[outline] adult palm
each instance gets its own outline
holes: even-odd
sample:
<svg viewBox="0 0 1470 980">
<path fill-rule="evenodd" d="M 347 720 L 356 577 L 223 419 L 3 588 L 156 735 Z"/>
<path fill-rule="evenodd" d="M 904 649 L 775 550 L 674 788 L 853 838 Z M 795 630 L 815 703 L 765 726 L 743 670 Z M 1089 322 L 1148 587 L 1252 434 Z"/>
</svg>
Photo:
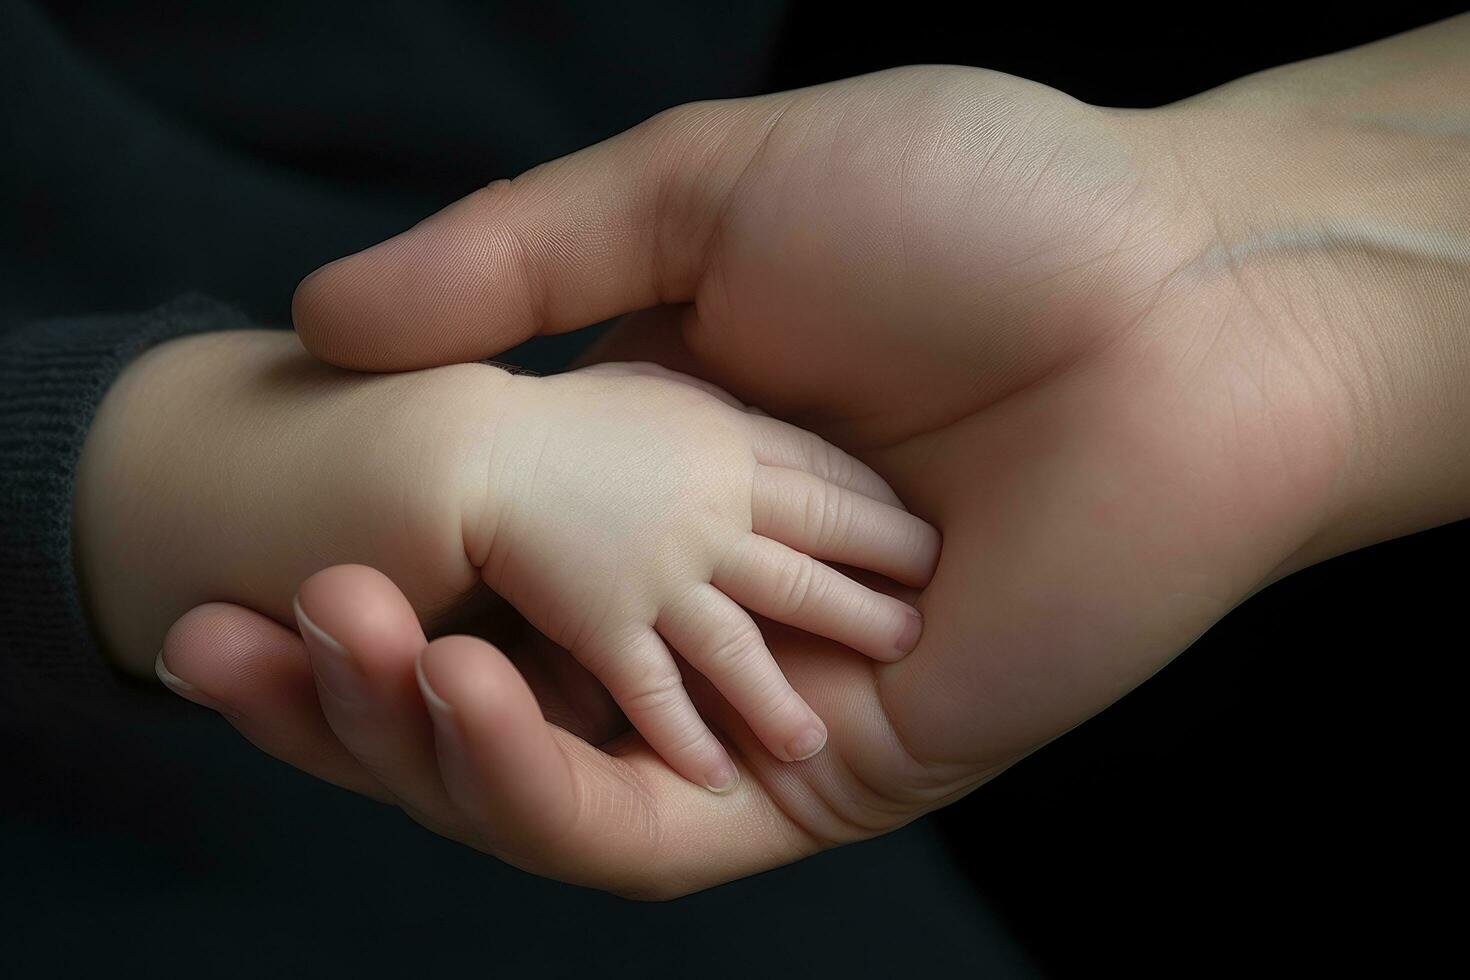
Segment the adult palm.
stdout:
<svg viewBox="0 0 1470 980">
<path fill-rule="evenodd" d="M 827 749 L 803 764 L 776 762 L 720 699 L 691 676 L 692 694 L 740 761 L 742 785 L 720 798 L 680 780 L 625 727 L 566 657 L 537 638 L 502 639 L 531 688 L 481 641 L 443 638 L 424 651 L 406 604 L 360 570 L 325 572 L 301 604 L 379 679 L 375 723 L 342 722 L 342 705 L 316 707 L 297 640 L 237 610 L 209 607 L 191 620 L 220 627 L 175 633 L 167 659 L 202 689 L 240 681 L 206 677 L 203 636 L 272 667 L 229 696 L 241 728 L 279 756 L 372 791 L 383 787 L 429 825 L 542 873 L 640 895 L 673 895 L 893 829 L 965 793 L 1138 685 L 1256 587 L 1335 546 L 1319 536 L 1334 511 L 1347 401 L 1335 367 L 1278 301 L 1277 277 L 1307 275 L 1276 252 L 1250 250 L 1262 230 L 1225 205 L 1198 162 L 1229 141 L 1196 137 L 1205 115 L 1233 134 L 1229 98 L 1145 114 L 1094 109 L 1037 84 L 976 69 L 923 68 L 889 72 L 793 93 L 679 108 L 605 143 L 479 191 L 392 240 L 318 270 L 298 290 L 294 315 L 304 343 L 325 360 L 356 369 L 399 370 L 490 356 L 533 334 L 564 331 L 640 309 L 602 344 L 601 359 L 652 359 L 711 380 L 760 408 L 816 430 L 878 469 L 909 507 L 943 531 L 944 550 L 934 581 L 915 601 L 926 617 L 921 645 L 902 662 L 880 665 L 812 636 L 764 624 L 780 666 L 830 728 Z M 406 758 L 435 771 L 430 790 L 395 787 Z M 431 725 L 411 677 L 418 658 L 430 698 L 454 706 Z M 376 775 L 359 778 L 334 739 Z"/>
</svg>

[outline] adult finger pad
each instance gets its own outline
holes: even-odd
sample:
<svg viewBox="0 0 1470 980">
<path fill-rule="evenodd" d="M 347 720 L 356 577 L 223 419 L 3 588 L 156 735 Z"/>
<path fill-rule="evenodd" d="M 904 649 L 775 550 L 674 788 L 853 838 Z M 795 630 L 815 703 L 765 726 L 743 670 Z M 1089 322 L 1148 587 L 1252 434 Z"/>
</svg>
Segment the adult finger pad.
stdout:
<svg viewBox="0 0 1470 980">
<path fill-rule="evenodd" d="M 207 603 L 191 610 L 174 623 L 165 638 L 164 650 L 168 669 L 194 686 L 227 702 L 238 704 L 263 688 L 312 690 L 309 666 L 298 635 L 263 615 L 226 603 Z"/>
<path fill-rule="evenodd" d="M 297 601 L 312 623 L 351 652 L 367 670 L 408 667 L 427 642 L 414 609 L 396 585 L 384 573 L 365 565 L 341 565 L 320 571 L 306 580 L 298 591 Z"/>
<path fill-rule="evenodd" d="M 305 348 L 327 362 L 355 370 L 376 371 L 410 370 L 479 359 L 502 351 L 532 335 L 537 323 L 519 251 L 487 212 L 484 190 L 452 205 L 393 238 L 319 268 L 299 284 L 293 297 L 292 318 Z"/>
</svg>

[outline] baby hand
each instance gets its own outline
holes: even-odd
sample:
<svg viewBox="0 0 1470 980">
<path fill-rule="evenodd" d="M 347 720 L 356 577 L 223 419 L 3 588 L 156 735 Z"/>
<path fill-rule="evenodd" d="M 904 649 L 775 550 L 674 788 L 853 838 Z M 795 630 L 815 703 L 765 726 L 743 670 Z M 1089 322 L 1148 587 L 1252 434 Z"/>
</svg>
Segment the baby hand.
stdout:
<svg viewBox="0 0 1470 980">
<path fill-rule="evenodd" d="M 652 748 L 686 778 L 720 792 L 735 785 L 736 769 L 689 699 L 671 649 L 708 678 L 776 757 L 792 762 L 813 756 L 825 743 L 826 727 L 781 673 L 747 610 L 837 641 L 879 661 L 894 661 L 915 648 L 922 619 L 910 605 L 853 581 L 823 560 L 864 568 L 913 587 L 927 585 L 937 562 L 941 539 L 935 529 L 907 512 L 884 481 L 866 466 L 805 430 L 748 410 L 705 383 L 650 365 L 602 365 L 550 378 L 517 378 L 497 410 L 483 512 L 466 516 L 466 550 L 488 585 L 598 677 Z"/>
<path fill-rule="evenodd" d="M 320 365 L 287 332 L 239 331 L 186 338 L 159 346 L 128 367 L 103 401 L 78 467 L 74 540 L 95 628 L 116 664 L 136 674 L 149 671 L 169 623 L 200 603 L 228 600 L 288 623 L 296 586 L 325 566 L 369 564 L 400 584 L 419 617 L 441 622 L 486 583 L 595 673 L 654 749 L 687 778 L 718 789 L 733 784 L 736 770 L 685 694 L 670 646 L 712 681 L 774 755 L 787 761 L 819 750 L 826 730 L 775 665 L 746 609 L 844 643 L 878 660 L 898 659 L 916 642 L 921 624 L 909 605 L 859 585 L 815 558 L 865 568 L 918 587 L 931 576 L 939 546 L 937 532 L 904 511 L 887 486 L 867 468 L 810 433 L 742 409 L 711 386 L 649 366 L 611 365 L 544 379 L 515 377 L 480 363 L 393 375 L 357 375 Z"/>
</svg>

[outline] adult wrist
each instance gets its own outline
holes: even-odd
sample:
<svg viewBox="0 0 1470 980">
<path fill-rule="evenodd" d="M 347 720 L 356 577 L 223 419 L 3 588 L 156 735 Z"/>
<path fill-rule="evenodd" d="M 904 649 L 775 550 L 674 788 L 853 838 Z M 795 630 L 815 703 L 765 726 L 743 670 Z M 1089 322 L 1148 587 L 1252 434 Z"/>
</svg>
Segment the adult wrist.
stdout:
<svg viewBox="0 0 1470 980">
<path fill-rule="evenodd" d="M 1446 45 L 1442 34 L 1470 37 L 1462 24 L 1452 24 L 1247 78 L 1182 103 L 1131 115 L 1137 134 L 1169 165 L 1160 183 L 1193 250 L 1185 278 L 1207 286 L 1270 337 L 1261 347 L 1306 366 L 1292 375 L 1318 387 L 1321 411 L 1335 430 L 1342 460 L 1317 533 L 1282 565 L 1282 574 L 1341 552 L 1470 515 L 1470 368 L 1470 145 L 1470 106 L 1453 96 L 1470 81 L 1470 47 Z"/>
</svg>

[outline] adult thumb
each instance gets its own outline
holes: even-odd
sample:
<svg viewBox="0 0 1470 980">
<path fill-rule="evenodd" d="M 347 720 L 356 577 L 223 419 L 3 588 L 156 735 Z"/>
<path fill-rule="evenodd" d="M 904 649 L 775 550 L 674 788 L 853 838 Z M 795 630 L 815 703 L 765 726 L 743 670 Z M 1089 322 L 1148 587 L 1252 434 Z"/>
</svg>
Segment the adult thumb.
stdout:
<svg viewBox="0 0 1470 980">
<path fill-rule="evenodd" d="M 292 316 L 304 346 L 321 359 L 351 369 L 379 371 L 413 369 L 490 357 L 536 334 L 561 333 L 654 305 L 692 301 L 740 177 L 760 149 L 791 95 L 783 94 L 751 99 L 696 103 L 669 110 L 609 140 L 476 191 L 393 238 L 316 270 L 296 288 Z"/>
</svg>

